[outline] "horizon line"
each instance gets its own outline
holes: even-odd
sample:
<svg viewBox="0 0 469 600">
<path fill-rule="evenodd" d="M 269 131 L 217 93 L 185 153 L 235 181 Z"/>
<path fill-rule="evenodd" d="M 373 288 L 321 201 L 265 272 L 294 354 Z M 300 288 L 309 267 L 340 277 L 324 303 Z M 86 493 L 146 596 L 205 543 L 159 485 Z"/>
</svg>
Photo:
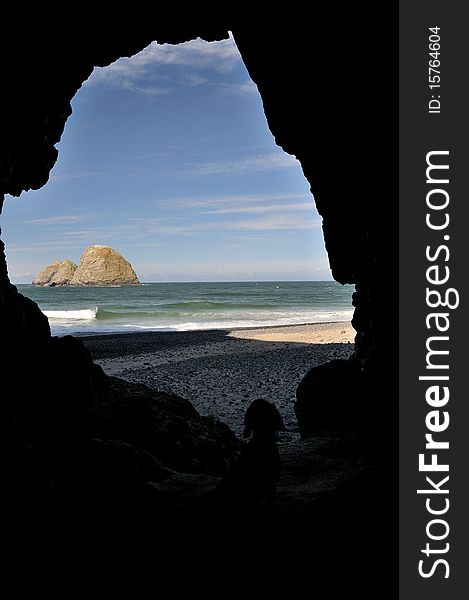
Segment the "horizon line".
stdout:
<svg viewBox="0 0 469 600">
<path fill-rule="evenodd" d="M 174 283 L 205 283 L 209 284 L 224 283 L 329 283 L 333 282 L 343 286 L 346 285 L 355 285 L 351 283 L 342 284 L 334 279 L 325 279 L 311 280 L 307 279 L 289 280 L 282 279 L 260 280 L 247 279 L 245 280 L 182 280 L 170 281 L 166 280 L 158 281 L 142 281 L 138 284 L 129 284 L 129 287 L 133 287 L 136 285 Z M 60 287 L 79 287 L 77 288 L 86 287 L 109 287 L 107 286 L 57 286 Z M 12 285 L 34 285 L 31 283 L 26 283 L 12 283 Z M 37 287 L 49 287 L 47 286 L 34 286 Z"/>
</svg>

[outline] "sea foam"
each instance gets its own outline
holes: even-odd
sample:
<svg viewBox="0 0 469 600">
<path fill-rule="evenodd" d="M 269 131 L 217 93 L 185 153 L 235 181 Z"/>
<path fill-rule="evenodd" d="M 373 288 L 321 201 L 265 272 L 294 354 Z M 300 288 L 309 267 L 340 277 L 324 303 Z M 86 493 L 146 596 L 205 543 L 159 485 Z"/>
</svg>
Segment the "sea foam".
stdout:
<svg viewBox="0 0 469 600">
<path fill-rule="evenodd" d="M 50 319 L 71 320 L 91 320 L 96 318 L 98 310 L 98 307 L 93 309 L 71 310 L 46 310 L 42 312 Z"/>
</svg>

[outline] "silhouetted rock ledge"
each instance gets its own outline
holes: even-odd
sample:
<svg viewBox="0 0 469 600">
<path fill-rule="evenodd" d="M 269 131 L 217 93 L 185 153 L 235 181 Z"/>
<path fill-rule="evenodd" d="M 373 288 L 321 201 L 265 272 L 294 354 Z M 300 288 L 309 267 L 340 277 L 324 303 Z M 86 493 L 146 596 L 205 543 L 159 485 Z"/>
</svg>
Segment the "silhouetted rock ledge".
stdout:
<svg viewBox="0 0 469 600">
<path fill-rule="evenodd" d="M 110 247 L 99 245 L 85 247 L 78 266 L 69 260 L 57 261 L 41 270 L 32 281 L 33 285 L 52 286 L 101 286 L 124 285 L 134 285 L 140 283 L 136 274 L 130 263 L 118 252 Z"/>
</svg>

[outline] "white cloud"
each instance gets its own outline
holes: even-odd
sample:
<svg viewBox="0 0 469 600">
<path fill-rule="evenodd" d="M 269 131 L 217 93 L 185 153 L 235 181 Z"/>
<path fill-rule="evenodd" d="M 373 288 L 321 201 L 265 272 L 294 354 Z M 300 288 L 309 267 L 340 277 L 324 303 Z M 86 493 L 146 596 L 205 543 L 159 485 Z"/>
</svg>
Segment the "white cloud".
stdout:
<svg viewBox="0 0 469 600">
<path fill-rule="evenodd" d="M 208 78 L 204 77 L 197 73 L 189 73 L 177 79 L 177 82 L 182 85 L 186 85 L 190 87 L 194 87 L 208 82 L 209 80 Z"/>
<path fill-rule="evenodd" d="M 247 94 L 258 94 L 258 88 L 251 79 L 241 83 L 230 83 L 224 82 L 216 84 L 217 89 L 216 93 L 220 95 L 235 96 L 239 96 Z"/>
<path fill-rule="evenodd" d="M 321 226 L 320 220 L 308 220 L 304 218 L 287 217 L 283 215 L 276 215 L 260 219 L 238 221 L 227 223 L 227 229 L 254 231 L 279 230 L 293 230 L 315 229 Z"/>
<path fill-rule="evenodd" d="M 241 220 L 211 221 L 207 221 L 195 223 L 187 223 L 183 222 L 178 224 L 176 219 L 172 222 L 167 220 L 155 219 L 135 218 L 135 220 L 140 222 L 139 235 L 169 234 L 170 235 L 193 235 L 198 233 L 210 231 L 214 232 L 223 231 L 262 231 L 285 230 L 296 230 L 315 229 L 320 227 L 321 223 L 319 219 L 309 219 L 302 217 L 288 217 L 284 213 L 271 215 L 261 218 Z"/>
<path fill-rule="evenodd" d="M 232 39 L 210 42 L 198 38 L 191 41 L 177 45 L 152 43 L 139 53 L 129 58 L 121 58 L 107 67 L 96 67 L 85 85 L 100 84 L 146 94 L 163 94 L 173 90 L 170 86 L 166 85 L 168 81 L 181 85 L 194 86 L 206 83 L 208 79 L 196 71 L 210 69 L 220 74 L 227 73 L 236 68 L 243 61 Z M 173 67 L 171 75 L 167 74 L 163 67 Z"/>
<path fill-rule="evenodd" d="M 214 196 L 210 197 L 183 197 L 160 200 L 152 204 L 157 205 L 153 212 L 160 211 L 158 217 L 129 217 L 129 221 L 135 223 L 140 236 L 149 236 L 161 234 L 172 235 L 193 236 L 205 232 L 248 232 L 252 234 L 273 231 L 291 231 L 320 228 L 321 220 L 315 208 L 313 197 L 309 194 L 279 193 Z M 253 218 L 240 219 L 235 217 L 230 219 L 230 215 L 249 216 Z M 225 215 L 227 219 L 219 218 Z"/>
<path fill-rule="evenodd" d="M 305 200 L 312 199 L 312 195 L 301 193 L 293 193 L 275 192 L 273 193 L 249 194 L 221 195 L 205 197 L 179 197 L 159 200 L 157 203 L 161 208 L 166 208 L 170 209 L 175 207 L 190 208 L 212 208 L 216 209 L 226 205 L 234 206 L 238 206 L 242 204 L 252 205 L 261 202 L 287 202 L 293 200 Z"/>
<path fill-rule="evenodd" d="M 63 216 L 58 216 L 43 218 L 34 219 L 26 220 L 25 222 L 30 224 L 41 225 L 63 225 L 63 224 L 80 222 L 86 219 L 84 216 L 79 216 L 61 215 Z"/>
<path fill-rule="evenodd" d="M 230 175 L 255 173 L 259 173 L 284 168 L 299 167 L 300 163 L 295 157 L 283 152 L 279 152 L 262 155 L 253 156 L 246 158 L 206 163 L 198 165 L 191 170 L 191 173 L 197 175 Z"/>
<path fill-rule="evenodd" d="M 132 92 L 139 93 L 147 95 L 156 96 L 165 95 L 174 91 L 174 88 L 166 87 L 159 87 L 138 85 L 131 81 L 127 80 L 122 82 L 121 88 Z"/>
<path fill-rule="evenodd" d="M 280 204 L 245 206 L 234 206 L 201 211 L 201 214 L 235 214 L 239 213 L 252 214 L 259 214 L 284 212 L 309 211 L 314 211 L 314 205 L 311 199 L 310 202 L 291 204 Z"/>
</svg>

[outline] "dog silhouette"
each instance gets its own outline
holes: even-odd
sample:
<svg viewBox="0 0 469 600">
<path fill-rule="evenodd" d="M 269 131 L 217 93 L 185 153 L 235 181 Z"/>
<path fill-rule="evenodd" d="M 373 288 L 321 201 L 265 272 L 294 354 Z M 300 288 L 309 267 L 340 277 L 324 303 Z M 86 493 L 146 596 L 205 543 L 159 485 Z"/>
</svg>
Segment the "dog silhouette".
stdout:
<svg viewBox="0 0 469 600">
<path fill-rule="evenodd" d="M 227 473 L 216 489 L 216 494 L 219 500 L 225 503 L 236 505 L 240 508 L 254 507 L 264 500 L 267 507 L 273 507 L 281 468 L 281 464 L 279 452 L 277 445 L 277 433 L 285 429 L 282 417 L 275 406 L 264 399 L 260 398 L 252 402 L 245 413 L 244 422 L 244 437 L 250 438 L 248 443 L 241 453 L 238 460 Z"/>
</svg>

